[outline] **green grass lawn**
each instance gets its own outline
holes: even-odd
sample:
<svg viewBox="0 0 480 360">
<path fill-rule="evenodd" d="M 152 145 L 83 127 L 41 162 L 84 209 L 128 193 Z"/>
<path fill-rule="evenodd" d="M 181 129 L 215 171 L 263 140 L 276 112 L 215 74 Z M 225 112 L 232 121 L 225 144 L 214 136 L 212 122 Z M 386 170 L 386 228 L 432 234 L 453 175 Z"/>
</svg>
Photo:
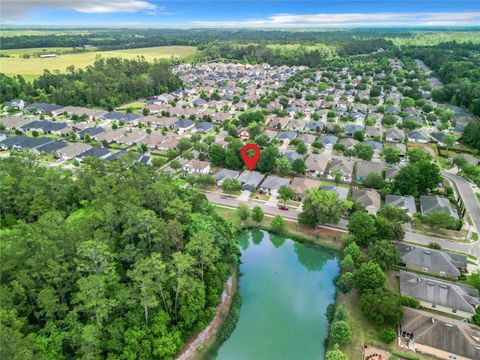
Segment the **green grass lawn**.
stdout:
<svg viewBox="0 0 480 360">
<path fill-rule="evenodd" d="M 141 101 L 136 101 L 126 104 L 123 105 L 115 109 L 119 111 L 124 111 L 128 108 L 131 108 L 135 110 L 141 110 L 145 107 L 146 103 Z"/>
<path fill-rule="evenodd" d="M 40 58 L 34 55 L 28 59 L 21 59 L 20 55 L 30 51 L 32 53 L 41 52 L 42 48 L 8 50 L 10 58 L 0 58 L 0 67 L 2 72 L 8 75 L 13 75 L 20 74 L 30 80 L 42 74 L 44 69 L 52 70 L 58 70 L 63 73 L 69 65 L 73 65 L 77 68 L 83 68 L 93 63 L 97 55 L 108 57 L 119 57 L 131 59 L 141 55 L 148 61 L 152 61 L 156 59 L 186 56 L 194 54 L 197 50 L 196 47 L 188 46 L 161 46 L 157 47 L 118 50 L 112 51 L 91 51 L 73 54 L 60 54 L 55 58 Z M 52 48 L 47 53 L 54 52 L 61 48 Z"/>
</svg>

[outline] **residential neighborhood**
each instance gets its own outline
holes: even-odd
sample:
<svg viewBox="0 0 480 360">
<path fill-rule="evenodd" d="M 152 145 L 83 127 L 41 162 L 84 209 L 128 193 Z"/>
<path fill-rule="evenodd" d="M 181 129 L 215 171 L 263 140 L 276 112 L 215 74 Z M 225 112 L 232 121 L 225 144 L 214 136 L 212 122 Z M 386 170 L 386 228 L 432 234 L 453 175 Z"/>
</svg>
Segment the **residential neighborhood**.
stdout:
<svg viewBox="0 0 480 360">
<path fill-rule="evenodd" d="M 153 167 L 158 173 L 168 173 L 183 187 L 193 186 L 203 192 L 211 203 L 231 209 L 245 203 L 249 209 L 258 206 L 269 216 L 279 216 L 297 222 L 312 191 L 324 191 L 357 211 L 367 212 L 373 218 L 384 209 L 399 209 L 408 216 L 399 229 L 406 237 L 394 245 L 401 257 L 392 275 L 399 284 L 398 293 L 419 300 L 421 309 L 404 308 L 397 339 L 401 349 L 446 359 L 480 359 L 480 328 L 467 322 L 476 315 L 480 300 L 478 290 L 464 283 L 466 276 L 480 269 L 480 209 L 478 185 L 462 167 L 465 162 L 479 167 L 480 157 L 459 142 L 461 134 L 454 131 L 454 127 L 465 122 L 465 118 L 456 119 L 455 111 L 433 101 L 429 90 L 425 90 L 422 101 L 415 101 L 402 93 L 424 71 L 391 57 L 388 63 L 397 70 L 390 78 L 393 85 L 385 82 L 386 73 L 367 71 L 360 73 L 347 67 L 312 72 L 305 66 L 274 66 L 267 64 L 248 65 L 237 63 L 206 62 L 195 64 L 180 63 L 172 70 L 184 83 L 183 89 L 138 100 L 136 106 L 125 105 L 110 110 L 42 103 L 29 104 L 16 98 L 4 104 L 0 124 L 0 156 L 5 157 L 12 153 L 28 151 L 36 154 L 45 166 L 77 169 L 82 162 L 127 159 Z M 253 171 L 247 170 L 240 159 L 240 149 L 247 143 L 256 143 L 261 149 L 260 159 Z M 316 227 L 347 233 L 353 210 L 342 213 L 338 221 L 319 223 Z M 438 169 L 438 178 L 427 186 L 415 183 L 416 178 L 429 177 L 432 169 Z M 291 188 L 292 196 L 284 188 Z"/>
</svg>

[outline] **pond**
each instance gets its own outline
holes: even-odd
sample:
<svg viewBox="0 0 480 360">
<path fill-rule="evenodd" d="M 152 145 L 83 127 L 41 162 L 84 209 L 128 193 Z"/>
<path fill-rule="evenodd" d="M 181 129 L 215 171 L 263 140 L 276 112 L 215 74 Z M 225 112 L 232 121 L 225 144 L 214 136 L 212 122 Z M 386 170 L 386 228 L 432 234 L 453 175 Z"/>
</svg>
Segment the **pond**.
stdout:
<svg viewBox="0 0 480 360">
<path fill-rule="evenodd" d="M 242 252 L 240 270 L 241 274 L 239 288 L 243 301 L 237 326 L 230 337 L 218 350 L 217 359 L 228 360 L 240 359 L 244 360 L 291 359 L 324 359 L 324 344 L 328 331 L 328 322 L 325 314 L 327 305 L 334 302 L 335 290 L 333 281 L 339 270 L 339 265 L 334 253 L 316 246 L 293 241 L 285 237 L 259 230 L 252 230 L 241 235 L 239 239 Z"/>
</svg>

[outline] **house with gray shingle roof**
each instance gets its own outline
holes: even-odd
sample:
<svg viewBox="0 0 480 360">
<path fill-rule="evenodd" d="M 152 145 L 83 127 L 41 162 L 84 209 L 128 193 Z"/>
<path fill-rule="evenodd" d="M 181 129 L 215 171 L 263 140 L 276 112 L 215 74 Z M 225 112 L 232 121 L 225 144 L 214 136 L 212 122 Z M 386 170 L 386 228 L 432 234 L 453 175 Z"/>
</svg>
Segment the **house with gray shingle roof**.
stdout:
<svg viewBox="0 0 480 360">
<path fill-rule="evenodd" d="M 347 124 L 345 127 L 345 131 L 344 129 L 345 134 L 346 134 L 350 136 L 354 136 L 352 135 L 359 131 L 363 131 L 364 130 L 362 126 L 361 125 L 351 124 Z"/>
<path fill-rule="evenodd" d="M 260 186 L 260 190 L 263 192 L 267 193 L 271 193 L 275 195 L 278 195 L 278 189 L 283 185 L 288 185 L 291 179 L 283 178 L 277 176 L 269 175 L 271 176 L 267 176 Z"/>
<path fill-rule="evenodd" d="M 325 125 L 322 121 L 310 121 L 305 125 L 305 129 L 308 131 L 315 132 L 321 132 L 323 129 Z"/>
<path fill-rule="evenodd" d="M 456 359 L 461 360 L 472 359 L 470 360 L 480 359 L 480 329 L 478 326 L 420 310 L 404 307 L 404 315 L 400 325 L 400 332 L 401 340 L 405 341 L 408 347 L 419 353 L 430 354 L 438 358 L 451 360 Z"/>
<path fill-rule="evenodd" d="M 281 131 L 283 132 L 279 132 L 276 137 L 277 139 L 282 140 L 290 141 L 296 138 L 298 134 L 294 131 Z"/>
<path fill-rule="evenodd" d="M 336 172 L 340 173 L 342 181 L 347 182 L 351 182 L 353 170 L 354 168 L 355 162 L 347 159 L 337 158 L 332 160 L 327 178 L 334 181 Z"/>
<path fill-rule="evenodd" d="M 405 295 L 410 296 L 420 301 L 421 305 L 426 308 L 431 308 L 437 311 L 441 311 L 446 313 L 469 318 L 475 314 L 475 310 L 480 304 L 479 294 L 478 290 L 470 286 L 448 282 L 432 278 L 426 277 L 411 272 L 400 271 L 400 289 L 401 295 Z"/>
<path fill-rule="evenodd" d="M 417 130 L 413 130 L 415 131 L 410 131 L 407 135 L 408 141 L 412 142 L 421 143 L 428 143 L 428 136 L 422 132 Z"/>
<path fill-rule="evenodd" d="M 449 199 L 435 195 L 431 196 L 422 195 L 420 198 L 420 206 L 422 214 L 427 214 L 431 212 L 438 211 L 442 211 L 447 213 L 456 219 L 459 219 L 458 213 L 453 207 L 449 200 Z"/>
<path fill-rule="evenodd" d="M 338 138 L 337 136 L 329 135 L 324 135 L 322 136 L 318 137 L 317 141 L 321 142 L 327 148 L 333 148 L 333 145 L 337 144 Z"/>
<path fill-rule="evenodd" d="M 344 200 L 346 200 L 348 196 L 349 190 L 350 189 L 346 187 L 332 186 L 323 186 L 321 190 L 328 191 L 335 193 L 339 199 Z"/>
<path fill-rule="evenodd" d="M 382 164 L 377 162 L 363 161 L 359 162 L 358 163 L 356 175 L 356 180 L 359 181 L 364 181 L 366 178 L 370 173 L 374 173 L 381 176 L 382 174 Z"/>
<path fill-rule="evenodd" d="M 456 279 L 467 269 L 467 259 L 464 255 L 415 246 L 403 243 L 397 243 L 397 247 L 402 257 L 401 264 L 407 269 L 427 273 L 438 276 L 447 277 L 452 279 Z"/>
<path fill-rule="evenodd" d="M 216 181 L 217 185 L 217 186 L 221 186 L 224 180 L 229 179 L 234 179 L 238 177 L 240 173 L 239 171 L 227 169 L 218 169 L 218 171 L 213 175 Z"/>
<path fill-rule="evenodd" d="M 256 190 L 259 185 L 264 178 L 264 175 L 257 171 L 252 171 L 244 170 L 237 179 L 241 184 L 244 190 L 247 190 L 252 191 Z"/>
<path fill-rule="evenodd" d="M 352 200 L 358 201 L 360 203 L 365 206 L 368 213 L 372 214 L 376 214 L 380 210 L 381 204 L 381 197 L 378 191 L 371 189 L 352 189 Z"/>
<path fill-rule="evenodd" d="M 407 214 L 411 216 L 415 213 L 416 213 L 416 209 L 415 200 L 413 196 L 406 196 L 390 195 L 386 195 L 385 198 L 385 205 L 398 207 L 399 208 L 403 209 Z"/>
<path fill-rule="evenodd" d="M 387 128 L 386 131 L 386 141 L 397 142 L 404 142 L 405 136 L 405 134 L 403 130 L 396 128 Z"/>
</svg>

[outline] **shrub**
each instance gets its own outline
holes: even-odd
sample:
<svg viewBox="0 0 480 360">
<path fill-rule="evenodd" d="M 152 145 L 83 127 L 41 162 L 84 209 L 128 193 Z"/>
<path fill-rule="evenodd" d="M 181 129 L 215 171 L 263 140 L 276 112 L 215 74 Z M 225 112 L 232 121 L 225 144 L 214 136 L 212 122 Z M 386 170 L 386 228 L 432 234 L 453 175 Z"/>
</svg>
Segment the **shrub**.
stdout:
<svg viewBox="0 0 480 360">
<path fill-rule="evenodd" d="M 384 343 L 389 344 L 396 339 L 396 332 L 394 329 L 390 328 L 387 329 L 384 329 L 380 334 L 380 338 Z"/>
<path fill-rule="evenodd" d="M 336 343 L 342 345 L 349 343 L 352 339 L 352 335 L 351 330 L 349 325 L 346 321 L 342 320 L 333 323 L 331 327 L 331 338 L 335 344 Z"/>
</svg>

